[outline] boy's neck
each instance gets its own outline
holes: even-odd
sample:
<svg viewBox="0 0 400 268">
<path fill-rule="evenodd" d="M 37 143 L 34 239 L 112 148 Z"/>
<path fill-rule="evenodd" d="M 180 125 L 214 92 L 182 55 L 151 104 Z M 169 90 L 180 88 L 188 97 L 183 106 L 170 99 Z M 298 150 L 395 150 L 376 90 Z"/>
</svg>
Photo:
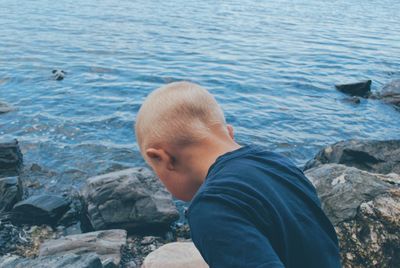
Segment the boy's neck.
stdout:
<svg viewBox="0 0 400 268">
<path fill-rule="evenodd" d="M 220 156 L 240 148 L 242 146 L 231 139 L 219 139 L 215 137 L 211 139 L 205 139 L 201 144 L 197 144 L 186 149 L 181 156 L 190 167 L 189 168 L 194 172 L 193 176 L 199 185 L 203 183 L 211 166 L 217 159 Z"/>
</svg>

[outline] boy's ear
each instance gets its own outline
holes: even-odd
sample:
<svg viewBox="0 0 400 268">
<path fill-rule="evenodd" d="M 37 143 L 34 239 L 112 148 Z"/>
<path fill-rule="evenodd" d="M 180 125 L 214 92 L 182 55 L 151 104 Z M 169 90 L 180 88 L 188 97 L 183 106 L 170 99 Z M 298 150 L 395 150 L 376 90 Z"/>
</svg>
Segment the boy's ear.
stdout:
<svg viewBox="0 0 400 268">
<path fill-rule="evenodd" d="M 228 124 L 227 123 L 227 128 L 229 135 L 232 139 L 233 141 L 234 139 L 234 131 L 232 125 Z"/>
<path fill-rule="evenodd" d="M 167 152 L 162 149 L 148 148 L 145 152 L 150 161 L 151 161 L 155 164 L 160 165 L 160 164 L 165 166 L 168 170 L 173 170 L 174 168 L 174 163 L 173 159 Z"/>
</svg>

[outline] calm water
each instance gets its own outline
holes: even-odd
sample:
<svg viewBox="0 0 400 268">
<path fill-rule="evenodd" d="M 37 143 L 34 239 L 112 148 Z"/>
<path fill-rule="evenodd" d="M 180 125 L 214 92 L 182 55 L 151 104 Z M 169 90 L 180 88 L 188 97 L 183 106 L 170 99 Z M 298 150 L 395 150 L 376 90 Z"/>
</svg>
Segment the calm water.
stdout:
<svg viewBox="0 0 400 268">
<path fill-rule="evenodd" d="M 108 0 L 64 1 L 26 1 L 0 0 L 0 99 L 16 107 L 17 111 L 0 116 L 0 135 L 5 138 L 18 138 L 25 156 L 26 170 L 35 162 L 44 170 L 32 172 L 28 177 L 33 183 L 37 180 L 49 191 L 77 189 L 87 177 L 126 167 L 143 165 L 133 134 L 132 127 L 135 115 L 146 95 L 152 90 L 165 83 L 184 79 L 199 83 L 215 94 L 226 113 L 228 122 L 234 125 L 238 141 L 242 143 L 254 142 L 290 156 L 298 165 L 302 165 L 323 146 L 340 140 L 353 138 L 380 139 L 400 138 L 400 114 L 391 107 L 374 100 L 363 100 L 358 106 L 344 101 L 345 96 L 334 89 L 334 84 L 369 79 L 373 79 L 373 91 L 379 90 L 383 84 L 400 76 L 400 0 L 318 1 L 314 0 L 282 1 L 261 1 L 251 0 L 229 1 L 177 1 L 114 1 Z M 63 81 L 52 81 L 51 74 L 52 69 L 64 69 L 68 74 Z"/>
</svg>

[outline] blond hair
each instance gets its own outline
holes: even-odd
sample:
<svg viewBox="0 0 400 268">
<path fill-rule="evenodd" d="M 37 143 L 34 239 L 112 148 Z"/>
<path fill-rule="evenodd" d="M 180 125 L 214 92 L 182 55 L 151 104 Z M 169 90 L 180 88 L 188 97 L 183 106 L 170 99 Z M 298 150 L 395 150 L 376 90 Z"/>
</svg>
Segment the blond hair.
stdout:
<svg viewBox="0 0 400 268">
<path fill-rule="evenodd" d="M 193 83 L 185 82 L 173 82 L 157 89 L 147 96 L 136 117 L 135 129 L 137 141 L 142 152 L 146 149 L 164 143 L 172 143 L 178 145 L 184 145 L 194 143 L 203 139 L 214 126 L 226 124 L 223 112 L 213 96 L 205 89 Z"/>
</svg>

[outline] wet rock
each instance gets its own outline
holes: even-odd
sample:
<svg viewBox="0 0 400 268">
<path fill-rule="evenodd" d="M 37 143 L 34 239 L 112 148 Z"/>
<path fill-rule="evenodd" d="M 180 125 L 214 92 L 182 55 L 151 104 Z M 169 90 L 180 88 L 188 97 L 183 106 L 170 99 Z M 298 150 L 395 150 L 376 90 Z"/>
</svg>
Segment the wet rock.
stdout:
<svg viewBox="0 0 400 268">
<path fill-rule="evenodd" d="M 159 248 L 148 255 L 145 259 L 143 263 L 143 268 L 203 268 L 201 267 L 207 268 L 208 266 L 192 242 L 173 242 L 165 245 Z"/>
<path fill-rule="evenodd" d="M 358 168 L 367 171 L 377 173 L 387 174 L 392 172 L 400 174 L 400 140 L 376 141 L 354 140 L 350 140 L 348 141 L 342 141 L 334 144 L 323 149 L 311 160 L 304 165 L 304 170 L 319 166 L 323 164 L 330 163 L 344 164 L 344 165 Z"/>
<path fill-rule="evenodd" d="M 59 81 L 64 79 L 64 78 L 66 74 L 66 72 L 62 70 L 55 69 L 55 70 L 52 71 L 52 72 L 54 79 Z"/>
<path fill-rule="evenodd" d="M 19 177 L 7 177 L 5 178 L 0 178 L 0 213 L 3 212 L 10 211 L 17 202 L 21 201 L 23 192 L 22 185 L 20 180 Z"/>
<path fill-rule="evenodd" d="M 0 142 L 0 177 L 10 176 L 14 176 L 18 175 L 19 172 L 23 162 L 23 157 L 18 144 L 18 142 L 15 138 L 15 140 L 6 142 Z"/>
<path fill-rule="evenodd" d="M 90 222 L 95 230 L 115 228 L 125 229 L 131 232 L 138 232 L 149 233 L 167 229 L 171 223 L 178 219 L 179 215 L 171 195 L 166 190 L 159 180 L 150 170 L 142 168 L 132 168 L 95 177 L 88 179 L 86 187 L 83 191 L 83 195 L 87 208 L 87 215 Z"/>
<path fill-rule="evenodd" d="M 84 268 L 101 268 L 103 267 L 99 258 L 96 254 L 93 253 L 89 254 L 82 255 L 72 254 L 66 254 L 54 256 L 50 256 L 33 259 L 28 259 L 19 257 L 15 255 L 11 255 L 0 257 L 0 267 L 5 268 L 23 268 L 27 267 L 32 268 L 77 268 L 75 267 Z"/>
<path fill-rule="evenodd" d="M 343 267 L 395 267 L 400 261 L 400 237 L 397 232 L 400 228 L 400 175 L 392 173 L 387 175 L 371 173 L 352 167 L 334 164 L 327 164 L 305 171 L 306 175 L 315 186 L 322 203 L 322 207 L 334 225 L 339 239 Z"/>
<path fill-rule="evenodd" d="M 63 198 L 58 196 L 52 195 L 48 195 L 45 194 L 41 195 L 32 196 L 27 199 L 17 203 L 14 207 L 12 211 L 12 221 L 16 224 L 44 224 L 55 225 L 57 222 L 64 214 L 69 208 L 70 203 Z"/>
<path fill-rule="evenodd" d="M 0 102 L 0 114 L 9 112 L 13 110 L 14 110 L 14 108 L 6 103 L 1 101 Z"/>
<path fill-rule="evenodd" d="M 372 81 L 370 80 L 365 80 L 367 81 L 357 82 L 358 83 L 345 84 L 335 85 L 336 89 L 346 94 L 348 94 L 352 96 L 357 96 L 366 98 L 370 96 L 371 92 L 371 85 Z"/>
<path fill-rule="evenodd" d="M 378 98 L 383 100 L 385 102 L 393 105 L 397 107 L 398 108 L 400 108 L 400 79 L 391 82 L 385 85 L 377 96 Z"/>
<path fill-rule="evenodd" d="M 108 230 L 104 231 L 100 231 L 63 237 L 58 239 L 45 241 L 41 246 L 39 256 L 49 256 L 59 254 L 73 253 L 80 255 L 90 252 L 95 252 L 99 257 L 104 267 L 118 267 L 121 259 L 120 253 L 121 249 L 126 243 L 127 232 L 124 230 Z"/>
</svg>

